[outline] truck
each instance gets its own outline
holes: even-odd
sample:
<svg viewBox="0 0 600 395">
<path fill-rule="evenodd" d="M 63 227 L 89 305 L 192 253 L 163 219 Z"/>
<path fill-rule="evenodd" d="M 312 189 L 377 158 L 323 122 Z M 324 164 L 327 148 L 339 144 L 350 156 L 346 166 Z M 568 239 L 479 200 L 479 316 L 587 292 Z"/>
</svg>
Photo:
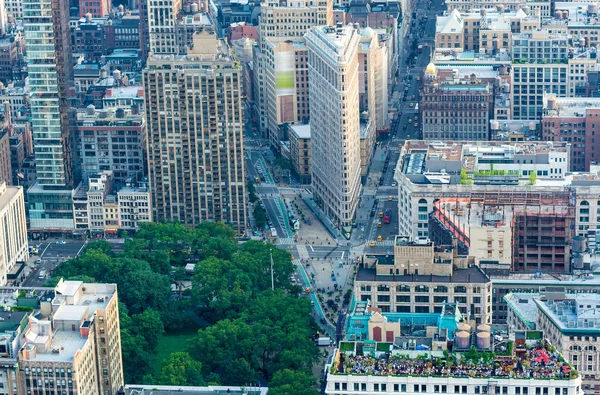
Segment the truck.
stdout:
<svg viewBox="0 0 600 395">
<path fill-rule="evenodd" d="M 418 48 L 418 53 L 422 53 L 423 51 L 423 45 L 419 45 Z"/>
<path fill-rule="evenodd" d="M 389 208 L 385 210 L 384 218 L 384 222 L 385 224 L 389 224 L 391 220 L 391 208 L 390 210 Z"/>
<path fill-rule="evenodd" d="M 277 232 L 275 228 L 271 228 L 271 236 L 275 238 L 277 237 Z"/>
<path fill-rule="evenodd" d="M 317 340 L 317 346 L 321 347 L 324 346 L 328 346 L 331 344 L 331 340 L 330 337 L 319 337 Z"/>
</svg>

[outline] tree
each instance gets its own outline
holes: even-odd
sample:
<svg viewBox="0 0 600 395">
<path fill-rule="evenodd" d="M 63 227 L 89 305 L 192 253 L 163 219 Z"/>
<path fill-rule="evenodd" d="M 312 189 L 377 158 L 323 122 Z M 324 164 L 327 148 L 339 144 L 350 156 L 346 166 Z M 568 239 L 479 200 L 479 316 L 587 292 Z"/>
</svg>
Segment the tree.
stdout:
<svg viewBox="0 0 600 395">
<path fill-rule="evenodd" d="M 145 342 L 143 337 L 139 335 L 133 335 L 126 329 L 121 328 L 121 344 L 124 374 L 125 382 L 130 383 L 140 383 L 147 372 L 151 372 L 153 368 L 154 358 L 154 354 L 143 349 Z"/>
<path fill-rule="evenodd" d="M 186 386 L 201 386 L 206 385 L 202 375 L 202 365 L 200 362 L 196 361 L 186 352 L 176 352 L 171 354 L 167 360 L 163 362 L 158 380 L 159 384 L 163 385 Z"/>
<path fill-rule="evenodd" d="M 120 299 L 126 304 L 130 312 L 134 314 L 140 313 L 149 308 L 161 311 L 164 309 L 170 297 L 170 282 L 168 277 L 151 271 L 148 266 L 148 269 L 129 270 L 125 270 L 118 282 Z M 127 264 L 132 264 L 137 261 L 129 259 Z"/>
<path fill-rule="evenodd" d="M 288 369 L 284 369 L 275 373 L 272 380 L 269 384 L 269 395 L 318 395 L 319 391 L 313 388 L 316 384 L 315 377 L 308 372 Z"/>
<path fill-rule="evenodd" d="M 253 180 L 249 180 L 247 184 L 247 189 L 250 203 L 256 203 L 258 200 L 258 196 L 257 198 L 255 184 Z"/>
<path fill-rule="evenodd" d="M 266 224 L 267 218 L 266 212 L 260 205 L 256 205 L 253 211 L 253 215 L 256 221 L 257 228 L 264 229 Z"/>
<path fill-rule="evenodd" d="M 131 316 L 131 322 L 129 328 L 129 330 L 133 336 L 138 335 L 143 337 L 148 347 L 148 351 L 155 351 L 161 338 L 164 333 L 164 326 L 158 311 L 151 309 L 146 309 L 144 312 Z"/>
<path fill-rule="evenodd" d="M 537 178 L 537 174 L 535 170 L 531 170 L 529 174 L 529 185 L 535 185 Z"/>
</svg>

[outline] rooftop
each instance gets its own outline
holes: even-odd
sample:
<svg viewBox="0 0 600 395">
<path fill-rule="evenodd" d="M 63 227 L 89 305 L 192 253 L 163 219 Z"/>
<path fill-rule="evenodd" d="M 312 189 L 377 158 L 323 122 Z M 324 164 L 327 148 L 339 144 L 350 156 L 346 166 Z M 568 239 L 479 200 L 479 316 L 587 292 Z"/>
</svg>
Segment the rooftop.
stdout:
<svg viewBox="0 0 600 395">
<path fill-rule="evenodd" d="M 378 275 L 375 268 L 363 268 L 358 269 L 355 281 L 391 282 L 398 283 L 479 283 L 484 284 L 490 282 L 490 279 L 477 267 L 473 267 L 465 269 L 456 269 L 451 276 L 427 275 Z"/>
<path fill-rule="evenodd" d="M 600 109 L 600 98 L 589 98 L 585 97 L 575 98 L 559 98 L 549 95 L 544 94 L 543 100 L 544 116 L 547 117 L 576 117 L 585 118 L 586 109 Z"/>
<path fill-rule="evenodd" d="M 581 26 L 600 26 L 600 21 L 598 17 L 598 2 L 587 2 L 583 3 L 575 2 L 556 2 L 554 5 L 555 14 L 550 18 L 544 18 L 542 22 L 543 25 L 566 25 L 570 27 Z M 558 11 L 562 12 L 559 14 L 556 12 Z M 594 4 L 597 8 L 593 8 Z"/>
<path fill-rule="evenodd" d="M 355 355 L 338 351 L 338 356 L 331 370 L 331 374 L 351 374 L 379 376 L 412 376 L 466 378 L 531 379 L 546 379 L 565 380 L 577 378 L 577 373 L 547 341 L 541 341 L 529 349 L 519 353 L 519 357 L 512 355 L 498 358 L 495 354 L 483 351 L 474 355 L 472 351 L 457 354 L 457 363 L 449 362 L 444 358 L 409 358 L 398 353 L 390 356 L 383 354 L 376 357 L 363 355 Z"/>
<path fill-rule="evenodd" d="M 551 298 L 549 296 L 536 298 L 533 299 L 540 312 L 548 317 L 563 333 L 570 332 L 584 332 L 591 335 L 600 333 L 600 295 L 591 293 L 589 294 L 576 294 L 567 296 L 562 293 L 561 299 Z"/>
<path fill-rule="evenodd" d="M 311 131 L 310 124 L 290 124 L 289 127 L 292 132 L 297 138 L 304 139 L 310 139 L 311 137 Z"/>
<path fill-rule="evenodd" d="M 50 346 L 47 352 L 38 352 L 31 354 L 26 358 L 28 361 L 47 362 L 69 362 L 73 361 L 74 355 L 83 348 L 88 339 L 87 337 L 82 337 L 79 331 L 65 331 L 59 330 L 54 332 Z M 48 341 L 48 336 L 41 336 L 31 332 L 27 332 L 26 337 L 26 342 L 24 346 L 27 349 L 35 348 L 34 343 L 44 343 Z M 59 352 L 53 351 L 54 350 L 59 350 Z"/>
<path fill-rule="evenodd" d="M 534 329 L 537 319 L 538 310 L 537 306 L 534 302 L 534 297 L 539 297 L 539 293 L 508 293 L 503 298 L 509 307 L 529 328 Z"/>
</svg>

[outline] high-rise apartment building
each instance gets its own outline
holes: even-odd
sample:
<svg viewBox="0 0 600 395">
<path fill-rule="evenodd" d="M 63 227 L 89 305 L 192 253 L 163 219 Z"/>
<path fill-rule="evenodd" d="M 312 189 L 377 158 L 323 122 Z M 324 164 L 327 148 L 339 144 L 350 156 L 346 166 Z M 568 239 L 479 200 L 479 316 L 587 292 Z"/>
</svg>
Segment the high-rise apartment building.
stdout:
<svg viewBox="0 0 600 395">
<path fill-rule="evenodd" d="M 177 15 L 182 7 L 182 0 L 147 0 L 148 18 L 149 40 L 149 49 L 150 53 L 161 54 L 174 54 L 178 53 L 176 37 L 176 26 Z"/>
<path fill-rule="evenodd" d="M 23 330 L 22 345 L 18 353 L 19 379 L 19 394 L 31 394 L 67 393 L 75 395 L 99 394 L 104 395 L 115 395 L 123 385 L 123 376 L 117 290 L 115 284 L 84 283 L 80 281 L 65 281 L 61 279 L 51 294 L 47 298 L 39 300 L 36 313 L 29 316 L 27 327 Z"/>
<path fill-rule="evenodd" d="M 74 176 L 72 170 L 71 137 L 69 123 L 69 89 L 73 79 L 71 44 L 69 24 L 69 2 L 65 0 L 24 0 L 23 5 L 23 14 L 28 53 L 28 63 L 32 128 L 37 172 L 37 182 L 28 191 L 30 229 L 60 232 L 73 230 L 73 221 L 71 197 L 73 192 Z"/>
<path fill-rule="evenodd" d="M 313 26 L 333 24 L 332 0 L 297 0 L 290 2 L 286 0 L 269 0 L 261 3 L 260 31 L 258 45 L 255 49 L 255 102 L 257 106 L 255 110 L 259 116 L 261 132 L 269 139 L 272 147 L 278 148 L 282 135 L 278 122 L 296 122 L 308 115 L 308 101 L 306 95 L 308 84 L 308 75 L 306 71 L 306 48 L 304 42 L 304 34 Z M 289 39 L 293 43 L 285 43 Z"/>
<path fill-rule="evenodd" d="M 193 47 L 186 56 L 150 56 L 143 77 L 146 101 L 147 133 L 147 149 L 150 189 L 152 193 L 153 218 L 157 221 L 178 221 L 191 225 L 206 221 L 222 221 L 233 226 L 239 234 L 244 234 L 246 229 L 246 208 L 243 139 L 242 70 L 229 56 L 225 44 L 218 40 L 214 32 L 205 31 L 195 35 Z"/>
<path fill-rule="evenodd" d="M 361 37 L 358 30 L 351 25 L 343 26 L 339 24 L 335 26 L 321 26 L 312 28 L 306 37 L 308 47 L 311 111 L 312 182 L 315 201 L 338 227 L 350 226 L 354 218 L 361 187 L 359 98 L 359 75 L 358 48 Z"/>
</svg>

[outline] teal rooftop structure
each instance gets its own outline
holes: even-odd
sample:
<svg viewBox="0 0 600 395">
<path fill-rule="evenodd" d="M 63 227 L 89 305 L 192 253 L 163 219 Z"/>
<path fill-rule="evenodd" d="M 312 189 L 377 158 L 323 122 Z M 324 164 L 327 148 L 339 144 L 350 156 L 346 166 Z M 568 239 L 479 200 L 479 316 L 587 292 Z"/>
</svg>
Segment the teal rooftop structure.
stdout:
<svg viewBox="0 0 600 395">
<path fill-rule="evenodd" d="M 459 310 L 454 303 L 443 303 L 442 309 L 441 313 L 404 313 L 386 312 L 382 313 L 377 309 L 371 308 L 368 301 L 356 301 L 348 316 L 346 330 L 346 339 L 352 341 L 380 340 L 370 338 L 378 335 L 376 328 L 370 336 L 369 324 L 371 321 L 371 327 L 377 327 L 378 323 L 384 326 L 392 326 L 397 328 L 399 323 L 399 333 L 390 328 L 385 332 L 394 331 L 394 338 L 399 337 L 428 337 L 428 330 L 431 331 L 433 327 L 438 334 L 443 333 L 444 337 L 451 336 L 456 330 L 463 317 Z M 395 340 L 388 337 L 386 341 L 392 342 Z"/>
</svg>

